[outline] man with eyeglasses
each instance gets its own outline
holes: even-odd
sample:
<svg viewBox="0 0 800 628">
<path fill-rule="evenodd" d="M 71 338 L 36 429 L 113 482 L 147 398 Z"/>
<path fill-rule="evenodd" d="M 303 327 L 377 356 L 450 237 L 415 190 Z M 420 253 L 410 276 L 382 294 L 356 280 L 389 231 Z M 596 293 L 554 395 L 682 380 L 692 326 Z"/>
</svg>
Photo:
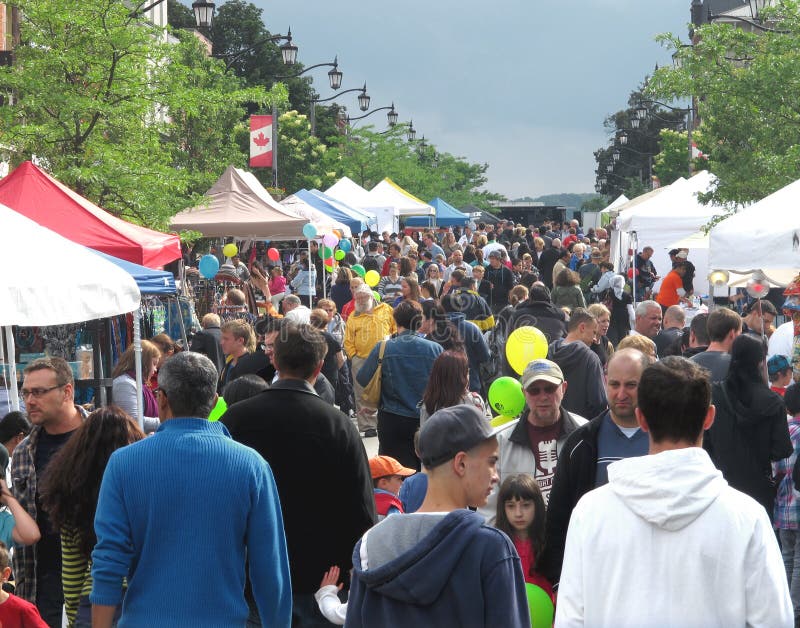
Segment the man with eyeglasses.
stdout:
<svg viewBox="0 0 800 628">
<path fill-rule="evenodd" d="M 508 423 L 498 432 L 499 456 L 497 467 L 500 480 L 498 486 L 510 475 L 525 473 L 534 476 L 547 504 L 558 460 L 567 437 L 587 421 L 583 417 L 569 412 L 562 407 L 562 401 L 567 388 L 567 383 L 559 366 L 550 360 L 536 359 L 528 364 L 520 380 L 526 401 L 526 405 L 518 419 Z M 486 506 L 482 511 L 492 524 L 496 507 L 497 492 L 496 486 Z"/>
<path fill-rule="evenodd" d="M 13 568 L 16 580 L 16 594 L 26 600 L 35 604 L 46 623 L 53 628 L 61 626 L 63 601 L 61 574 L 61 550 L 59 533 L 53 530 L 47 513 L 41 509 L 38 481 L 50 460 L 67 441 L 86 416 L 86 412 L 74 403 L 74 378 L 69 364 L 60 357 L 36 359 L 25 368 L 21 395 L 26 404 L 28 417 L 33 425 L 32 431 L 15 449 L 11 465 L 14 493 L 19 502 L 36 521 L 41 532 L 41 540 L 33 546 L 19 546 L 14 553 Z"/>
</svg>

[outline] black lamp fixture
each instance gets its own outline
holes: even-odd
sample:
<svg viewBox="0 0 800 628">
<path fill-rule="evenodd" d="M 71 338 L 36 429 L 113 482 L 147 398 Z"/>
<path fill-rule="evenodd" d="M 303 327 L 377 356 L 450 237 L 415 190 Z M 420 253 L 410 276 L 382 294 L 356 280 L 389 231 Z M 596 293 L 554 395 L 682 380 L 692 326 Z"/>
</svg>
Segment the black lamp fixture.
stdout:
<svg viewBox="0 0 800 628">
<path fill-rule="evenodd" d="M 416 131 L 413 126 L 413 120 L 409 121 L 409 126 L 407 130 L 407 138 L 409 142 L 411 142 L 415 141 L 416 137 Z"/>
<path fill-rule="evenodd" d="M 359 105 L 360 111 L 367 111 L 369 108 L 371 98 L 366 91 L 366 82 L 365 82 L 361 93 L 357 98 Z"/>
<path fill-rule="evenodd" d="M 617 148 L 615 148 L 612 153 L 612 157 L 614 162 L 618 162 L 620 159 L 621 155 L 621 151 Z"/>
<path fill-rule="evenodd" d="M 627 145 L 628 140 L 628 136 L 627 132 L 623 130 L 617 136 L 619 144 L 623 146 Z"/>
<path fill-rule="evenodd" d="M 286 65 L 294 65 L 296 61 L 298 50 L 297 46 L 293 45 L 292 40 L 291 29 L 289 28 L 287 35 L 287 42 L 280 47 L 283 63 Z"/>
<path fill-rule="evenodd" d="M 338 54 L 334 60 L 333 67 L 328 73 L 330 87 L 334 90 L 338 90 L 341 87 L 343 74 L 338 68 Z"/>
<path fill-rule="evenodd" d="M 200 28 L 210 29 L 213 21 L 215 7 L 215 3 L 203 0 L 196 0 L 192 5 L 193 12 L 195 16 L 196 25 Z"/>
<path fill-rule="evenodd" d="M 390 111 L 387 114 L 387 119 L 389 127 L 394 127 L 398 121 L 398 114 L 395 109 L 394 103 L 392 103 Z"/>
<path fill-rule="evenodd" d="M 598 179 L 598 182 L 600 186 L 604 186 L 606 185 L 608 180 L 606 176 L 605 175 L 601 175 Z"/>
<path fill-rule="evenodd" d="M 636 119 L 643 120 L 647 118 L 648 113 L 648 109 L 644 104 L 640 103 L 635 109 L 635 113 Z"/>
</svg>

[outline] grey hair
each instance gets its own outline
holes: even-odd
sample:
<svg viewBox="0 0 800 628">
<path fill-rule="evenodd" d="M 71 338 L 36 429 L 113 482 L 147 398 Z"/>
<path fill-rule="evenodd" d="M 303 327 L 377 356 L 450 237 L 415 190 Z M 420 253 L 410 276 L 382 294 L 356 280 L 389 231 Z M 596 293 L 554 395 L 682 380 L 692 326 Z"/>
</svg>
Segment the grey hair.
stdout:
<svg viewBox="0 0 800 628">
<path fill-rule="evenodd" d="M 216 368 L 213 362 L 203 354 L 191 352 L 181 352 L 167 359 L 159 370 L 158 377 L 158 384 L 163 393 L 167 398 L 171 410 L 174 417 L 185 417 L 204 418 L 208 417 L 215 403 L 216 388 L 218 376 Z"/>
<path fill-rule="evenodd" d="M 289 295 L 285 297 L 284 301 L 286 304 L 301 305 L 302 303 L 301 299 L 296 295 Z"/>
<path fill-rule="evenodd" d="M 656 301 L 650 300 L 646 300 L 639 303 L 636 308 L 635 313 L 636 318 L 646 316 L 648 311 L 652 308 L 656 308 L 661 309 L 661 306 Z"/>
</svg>

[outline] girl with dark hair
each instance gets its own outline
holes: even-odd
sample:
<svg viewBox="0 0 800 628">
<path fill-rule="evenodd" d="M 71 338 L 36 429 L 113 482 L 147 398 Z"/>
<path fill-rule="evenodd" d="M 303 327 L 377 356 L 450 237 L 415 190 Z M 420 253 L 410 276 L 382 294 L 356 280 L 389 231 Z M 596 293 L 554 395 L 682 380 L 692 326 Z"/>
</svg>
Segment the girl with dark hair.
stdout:
<svg viewBox="0 0 800 628">
<path fill-rule="evenodd" d="M 330 293 L 330 298 L 336 305 L 337 310 L 340 311 L 353 297 L 350 285 L 353 275 L 352 271 L 348 268 L 344 267 L 339 267 L 337 271 L 335 283 L 331 286 Z"/>
<path fill-rule="evenodd" d="M 88 596 L 91 589 L 91 555 L 96 539 L 93 525 L 102 477 L 111 454 L 118 449 L 144 438 L 144 434 L 130 416 L 115 405 L 100 408 L 91 413 L 49 463 L 40 484 L 42 507 L 48 514 L 52 527 L 60 532 L 63 569 L 63 589 L 69 626 L 91 626 L 91 606 Z"/>
<path fill-rule="evenodd" d="M 545 541 L 546 506 L 537 482 L 530 474 L 522 473 L 507 477 L 500 486 L 498 494 L 495 527 L 508 535 L 514 544 L 521 561 L 525 581 L 540 587 L 553 598 L 552 585 L 542 576 L 536 572 L 536 560 L 543 552 Z"/>
<path fill-rule="evenodd" d="M 469 370 L 468 359 L 464 350 L 446 350 L 436 358 L 420 406 L 420 423 L 424 424 L 428 417 L 439 409 L 464 404 L 473 405 L 479 409 L 482 413 L 487 414 L 486 408 L 482 398 L 477 393 L 469 391 Z"/>
<path fill-rule="evenodd" d="M 423 320 L 418 332 L 423 334 L 426 339 L 441 345 L 444 350 L 455 350 L 465 352 L 466 350 L 463 340 L 455 324 L 450 321 L 443 307 L 436 300 L 422 301 Z"/>
<path fill-rule="evenodd" d="M 749 495 L 763 505 L 772 519 L 777 486 L 773 479 L 771 463 L 791 456 L 793 449 L 788 430 L 787 415 L 783 400 L 778 394 L 770 390 L 765 374 L 764 360 L 767 348 L 760 338 L 742 334 L 734 340 L 731 350 L 731 360 L 727 376 L 723 381 L 714 383 L 712 390 L 712 402 L 716 408 L 715 421 L 705 433 L 703 445 L 717 467 L 731 486 Z"/>
</svg>

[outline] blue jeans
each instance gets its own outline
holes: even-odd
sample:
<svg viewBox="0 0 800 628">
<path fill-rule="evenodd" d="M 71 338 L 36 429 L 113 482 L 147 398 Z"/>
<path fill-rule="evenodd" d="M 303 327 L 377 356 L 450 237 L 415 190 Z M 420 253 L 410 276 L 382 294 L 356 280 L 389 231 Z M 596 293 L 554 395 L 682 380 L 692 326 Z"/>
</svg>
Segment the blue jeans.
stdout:
<svg viewBox="0 0 800 628">
<path fill-rule="evenodd" d="M 800 616 L 800 530 L 782 529 L 778 529 L 784 566 L 786 570 L 795 617 Z"/>
</svg>

